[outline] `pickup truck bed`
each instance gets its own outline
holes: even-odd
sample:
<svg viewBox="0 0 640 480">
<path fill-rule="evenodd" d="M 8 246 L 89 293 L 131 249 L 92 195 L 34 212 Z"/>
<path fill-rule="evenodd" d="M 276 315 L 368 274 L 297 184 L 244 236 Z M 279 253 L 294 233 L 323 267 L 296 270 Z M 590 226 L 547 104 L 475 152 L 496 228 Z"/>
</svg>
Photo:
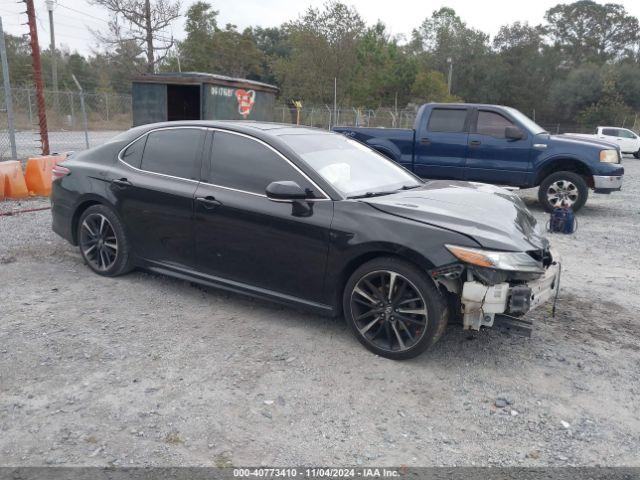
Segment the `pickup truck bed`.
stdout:
<svg viewBox="0 0 640 480">
<path fill-rule="evenodd" d="M 373 147 L 378 151 L 395 160 L 410 170 L 412 169 L 414 149 L 415 133 L 414 129 L 384 128 L 361 128 L 353 129 L 349 127 L 335 127 L 334 130 L 345 134 L 361 142 Z"/>
</svg>

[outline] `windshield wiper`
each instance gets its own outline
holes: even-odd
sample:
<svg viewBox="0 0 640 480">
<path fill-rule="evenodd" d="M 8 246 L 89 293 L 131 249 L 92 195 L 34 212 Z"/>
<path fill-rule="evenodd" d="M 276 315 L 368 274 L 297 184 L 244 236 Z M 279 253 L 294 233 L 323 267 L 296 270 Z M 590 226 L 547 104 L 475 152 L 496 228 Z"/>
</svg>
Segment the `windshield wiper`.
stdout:
<svg viewBox="0 0 640 480">
<path fill-rule="evenodd" d="M 363 194 L 355 195 L 346 197 L 349 199 L 355 199 L 372 197 L 377 196 L 389 195 L 397 192 L 395 191 L 382 191 L 378 192 L 367 192 Z"/>
<path fill-rule="evenodd" d="M 350 196 L 346 197 L 349 199 L 367 198 L 370 197 L 388 195 L 395 193 L 399 191 L 408 190 L 422 186 L 419 184 L 417 185 L 404 185 L 398 189 L 389 191 L 369 192 L 362 194 Z"/>
</svg>

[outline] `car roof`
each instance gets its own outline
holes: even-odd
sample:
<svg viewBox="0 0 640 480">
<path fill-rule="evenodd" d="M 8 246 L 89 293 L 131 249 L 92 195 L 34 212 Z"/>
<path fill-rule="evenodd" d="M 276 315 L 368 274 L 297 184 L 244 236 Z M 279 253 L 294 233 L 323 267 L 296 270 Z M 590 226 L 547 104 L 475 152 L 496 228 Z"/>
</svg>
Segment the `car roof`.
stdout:
<svg viewBox="0 0 640 480">
<path fill-rule="evenodd" d="M 226 129 L 243 133 L 256 134 L 260 132 L 264 132 L 273 135 L 298 134 L 310 134 L 329 133 L 325 130 L 318 128 L 281 123 L 260 121 L 242 120 L 187 120 L 185 121 L 172 121 L 147 124 L 136 127 L 140 131 L 144 131 L 161 128 L 181 126 L 195 126 Z"/>
<path fill-rule="evenodd" d="M 232 120 L 186 120 L 184 121 L 171 121 L 147 124 L 135 127 L 112 138 L 109 142 L 117 142 L 124 147 L 146 133 L 159 129 L 182 127 L 199 127 L 219 129 L 246 135 L 259 140 L 270 146 L 300 167 L 299 162 L 304 162 L 296 151 L 281 137 L 287 135 L 341 135 L 323 129 L 311 127 L 271 122 Z M 315 182 L 324 185 L 324 190 L 334 197 L 339 198 L 339 194 L 335 190 L 316 174 L 310 174 Z"/>
<path fill-rule="evenodd" d="M 457 102 L 447 103 L 438 103 L 432 102 L 432 103 L 425 104 L 432 107 L 465 107 L 470 108 L 468 107 L 475 108 L 512 108 L 507 106 L 501 105 L 492 104 L 472 103 Z"/>
</svg>

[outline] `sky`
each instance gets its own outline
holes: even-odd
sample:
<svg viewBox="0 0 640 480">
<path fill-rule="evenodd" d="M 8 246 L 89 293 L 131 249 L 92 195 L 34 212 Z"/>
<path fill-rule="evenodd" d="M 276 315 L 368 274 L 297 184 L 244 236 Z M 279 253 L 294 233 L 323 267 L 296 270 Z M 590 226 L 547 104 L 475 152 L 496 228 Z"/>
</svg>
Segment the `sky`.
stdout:
<svg viewBox="0 0 640 480">
<path fill-rule="evenodd" d="M 570 3 L 557 0 L 459 0 L 437 1 L 423 0 L 419 1 L 401 0 L 342 0 L 346 3 L 355 7 L 369 25 L 381 19 L 393 35 L 402 34 L 409 38 L 411 31 L 433 12 L 444 6 L 452 7 L 468 25 L 494 36 L 502 25 L 519 21 L 534 24 L 542 23 L 545 10 L 559 3 Z M 321 7 L 327 0 L 208 0 L 219 12 L 218 23 L 222 26 L 228 23 L 236 24 L 240 30 L 251 25 L 277 26 L 288 20 L 295 19 L 310 6 Z M 87 54 L 97 45 L 91 30 L 106 30 L 108 13 L 84 0 L 54 0 L 54 26 L 58 48 L 66 46 L 69 50 Z M 25 5 L 14 0 L 0 0 L 0 13 L 5 31 L 14 35 L 27 33 L 26 15 L 21 13 Z M 34 0 L 38 23 L 38 36 L 43 49 L 49 46 L 49 23 L 45 0 Z M 180 39 L 184 37 L 184 18 L 179 18 L 165 34 Z M 640 18 L 640 0 L 619 0 L 630 14 Z M 182 13 L 197 0 L 182 0 Z"/>
</svg>

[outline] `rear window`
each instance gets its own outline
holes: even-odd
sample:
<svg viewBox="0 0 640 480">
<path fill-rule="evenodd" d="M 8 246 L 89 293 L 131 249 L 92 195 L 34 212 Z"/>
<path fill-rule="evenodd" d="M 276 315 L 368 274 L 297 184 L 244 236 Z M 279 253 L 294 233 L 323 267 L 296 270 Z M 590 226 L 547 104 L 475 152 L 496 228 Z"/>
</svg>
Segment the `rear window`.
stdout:
<svg viewBox="0 0 640 480">
<path fill-rule="evenodd" d="M 172 128 L 168 129 L 153 131 L 148 136 L 142 157 L 141 168 L 147 171 L 181 178 L 197 180 L 199 176 L 200 164 L 200 153 L 205 130 L 193 128 Z"/>
<path fill-rule="evenodd" d="M 147 139 L 146 135 L 137 140 L 124 150 L 121 155 L 121 159 L 126 163 L 131 166 L 136 168 L 140 168 L 141 164 L 142 157 L 145 145 Z"/>
<path fill-rule="evenodd" d="M 432 111 L 428 124 L 428 131 L 435 132 L 450 132 L 448 133 L 464 132 L 467 113 L 467 109 L 451 109 L 439 108 Z"/>
<path fill-rule="evenodd" d="M 605 128 L 602 130 L 602 134 L 606 136 L 615 136 L 615 137 L 619 136 L 618 130 L 616 129 L 609 128 Z"/>
</svg>

